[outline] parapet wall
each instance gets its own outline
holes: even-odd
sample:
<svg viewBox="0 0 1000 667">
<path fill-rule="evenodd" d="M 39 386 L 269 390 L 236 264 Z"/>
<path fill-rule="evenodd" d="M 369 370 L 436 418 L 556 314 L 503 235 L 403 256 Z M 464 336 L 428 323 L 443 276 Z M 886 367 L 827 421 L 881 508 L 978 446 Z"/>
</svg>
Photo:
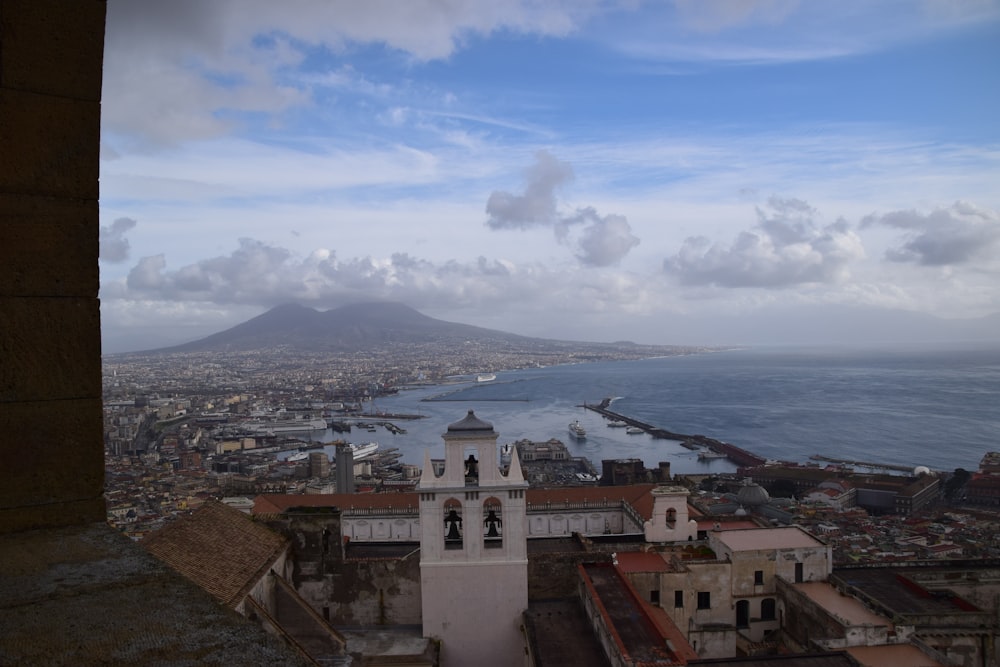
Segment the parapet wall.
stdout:
<svg viewBox="0 0 1000 667">
<path fill-rule="evenodd" d="M 0 489 L 0 533 L 39 527 L 79 524 L 104 520 L 100 318 L 98 296 L 100 107 L 106 2 L 100 0 L 4 0 L 0 8 L 0 258 L 0 468 L 8 472 Z"/>
</svg>

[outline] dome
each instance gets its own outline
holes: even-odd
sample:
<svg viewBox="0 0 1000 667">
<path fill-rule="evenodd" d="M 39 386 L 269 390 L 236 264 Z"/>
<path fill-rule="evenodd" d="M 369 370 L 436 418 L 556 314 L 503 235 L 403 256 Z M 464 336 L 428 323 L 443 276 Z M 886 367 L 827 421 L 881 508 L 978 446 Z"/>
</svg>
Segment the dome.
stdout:
<svg viewBox="0 0 1000 667">
<path fill-rule="evenodd" d="M 465 417 L 461 420 L 449 425 L 447 429 L 448 433 L 465 432 L 492 432 L 494 428 L 492 424 L 476 417 L 473 410 L 470 409 Z"/>
<path fill-rule="evenodd" d="M 744 507 L 752 507 L 766 504 L 770 501 L 770 497 L 768 493 L 764 488 L 748 479 L 744 481 L 737 494 L 737 502 Z"/>
</svg>

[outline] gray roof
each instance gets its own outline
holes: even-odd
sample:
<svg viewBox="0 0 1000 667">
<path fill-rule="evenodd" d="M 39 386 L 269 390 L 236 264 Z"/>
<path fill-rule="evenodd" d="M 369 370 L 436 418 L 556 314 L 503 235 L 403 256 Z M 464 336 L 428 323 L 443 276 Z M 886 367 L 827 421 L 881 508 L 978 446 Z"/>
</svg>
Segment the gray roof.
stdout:
<svg viewBox="0 0 1000 667">
<path fill-rule="evenodd" d="M 470 409 L 465 418 L 449 425 L 447 429 L 448 433 L 461 432 L 491 432 L 495 429 L 492 424 L 476 417 L 473 410 Z"/>
</svg>

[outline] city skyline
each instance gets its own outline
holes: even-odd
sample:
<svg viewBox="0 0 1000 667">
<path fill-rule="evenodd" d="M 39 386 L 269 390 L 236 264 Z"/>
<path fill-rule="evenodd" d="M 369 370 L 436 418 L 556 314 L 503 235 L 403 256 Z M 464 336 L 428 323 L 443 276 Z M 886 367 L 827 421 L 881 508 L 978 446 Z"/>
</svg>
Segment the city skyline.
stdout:
<svg viewBox="0 0 1000 667">
<path fill-rule="evenodd" d="M 998 2 L 905 2 L 888 5 L 766 2 L 579 4 L 411 4 L 409 13 L 369 4 L 300 3 L 292 9 L 233 2 L 171 4 L 113 2 L 109 2 L 102 116 L 101 291 L 105 352 L 178 344 L 224 329 L 285 302 L 324 309 L 366 301 L 400 301 L 436 318 L 545 338 L 661 344 L 818 343 L 827 320 L 858 331 L 895 313 L 976 319 L 999 312 L 1000 226 L 996 121 Z M 907 334 L 916 320 L 899 319 L 881 335 Z"/>
</svg>

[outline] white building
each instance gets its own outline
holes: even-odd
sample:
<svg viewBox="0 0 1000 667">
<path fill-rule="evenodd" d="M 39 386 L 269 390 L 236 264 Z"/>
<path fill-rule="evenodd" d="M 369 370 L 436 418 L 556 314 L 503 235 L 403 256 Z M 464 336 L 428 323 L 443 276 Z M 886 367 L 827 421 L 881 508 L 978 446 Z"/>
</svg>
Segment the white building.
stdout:
<svg viewBox="0 0 1000 667">
<path fill-rule="evenodd" d="M 498 435 L 491 424 L 477 418 L 471 410 L 464 419 L 450 425 L 443 436 L 446 450 L 444 470 L 437 475 L 428 451 L 418 488 L 420 523 L 420 567 L 423 635 L 441 640 L 442 664 L 508 667 L 526 663 L 525 638 L 521 631 L 522 616 L 528 605 L 528 566 L 526 540 L 526 484 L 515 452 L 506 476 L 500 472 L 496 442 Z"/>
</svg>

